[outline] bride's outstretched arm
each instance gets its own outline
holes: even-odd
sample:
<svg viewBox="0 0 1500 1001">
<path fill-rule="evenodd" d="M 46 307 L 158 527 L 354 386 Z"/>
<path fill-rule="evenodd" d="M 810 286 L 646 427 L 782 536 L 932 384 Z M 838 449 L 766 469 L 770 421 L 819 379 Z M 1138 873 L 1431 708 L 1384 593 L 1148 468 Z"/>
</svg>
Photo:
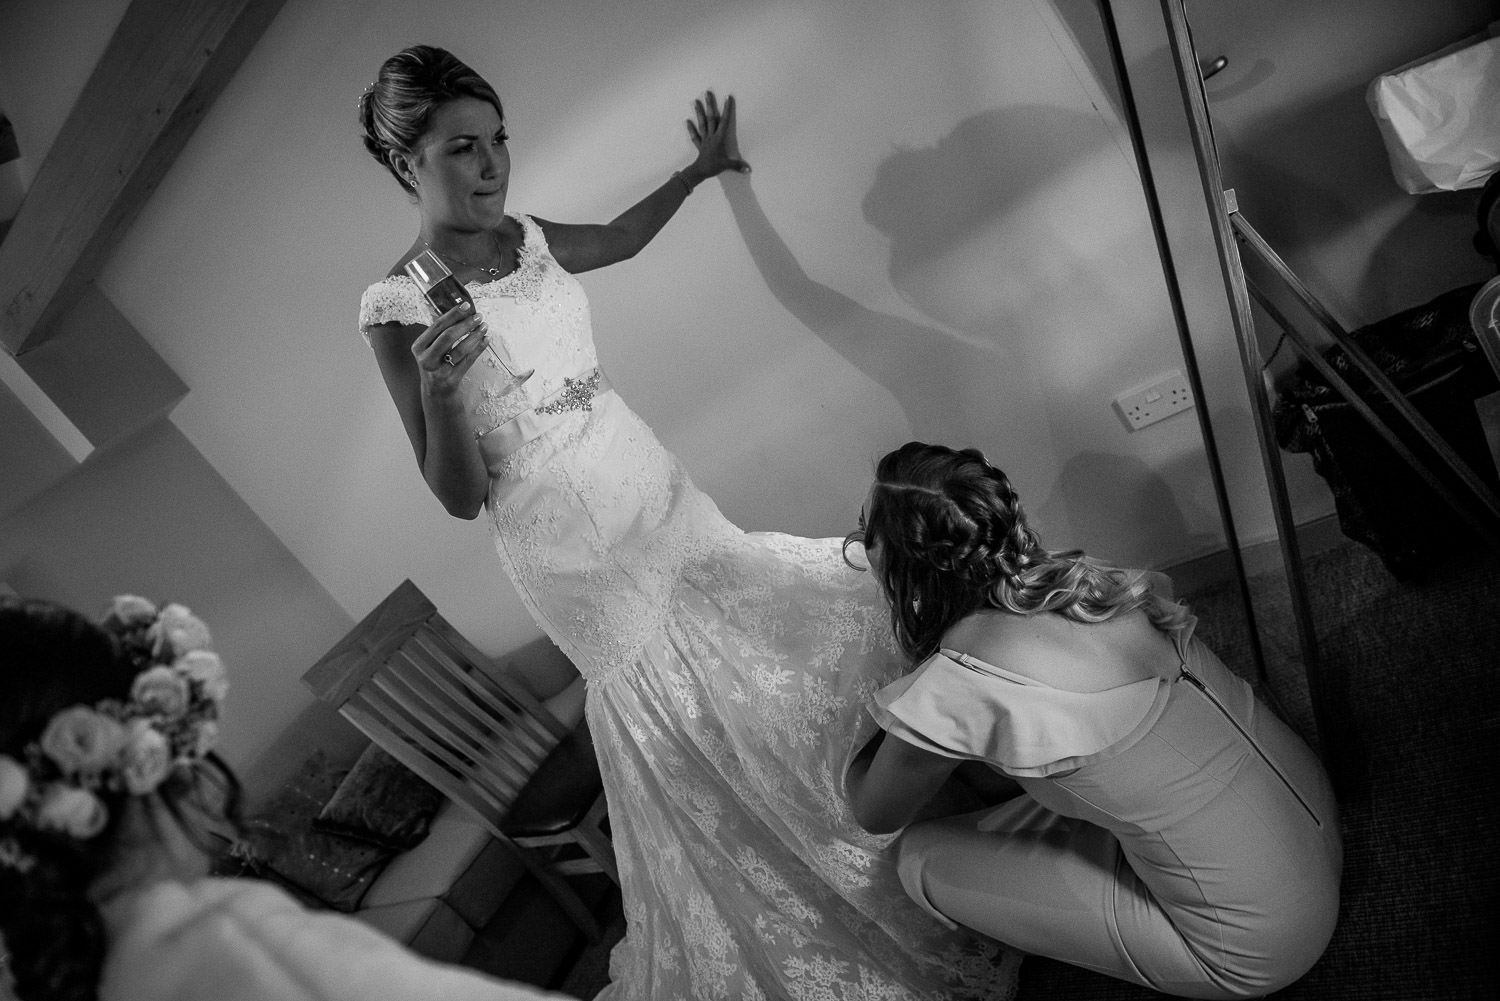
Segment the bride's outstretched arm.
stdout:
<svg viewBox="0 0 1500 1001">
<path fill-rule="evenodd" d="M 575 274 L 602 267 L 630 258 L 647 245 L 679 209 L 694 186 L 726 170 L 749 172 L 750 166 L 738 156 L 734 131 L 735 103 L 732 95 L 727 98 L 721 111 L 712 90 L 695 101 L 695 121 L 686 122 L 690 138 L 699 151 L 692 165 L 674 174 L 650 194 L 605 225 L 560 224 L 539 219 L 554 257 L 568 271 Z"/>
</svg>

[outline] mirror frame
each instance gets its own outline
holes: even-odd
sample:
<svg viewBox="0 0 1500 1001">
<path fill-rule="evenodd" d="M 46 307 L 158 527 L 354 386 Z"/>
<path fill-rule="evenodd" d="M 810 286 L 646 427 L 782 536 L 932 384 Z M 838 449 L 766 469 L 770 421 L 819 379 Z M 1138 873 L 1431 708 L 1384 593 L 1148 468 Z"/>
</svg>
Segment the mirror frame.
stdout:
<svg viewBox="0 0 1500 1001">
<path fill-rule="evenodd" d="M 1190 384 L 1200 405 L 1195 408 L 1246 619 L 1257 673 L 1263 682 L 1268 670 L 1234 513 L 1271 509 L 1310 697 L 1318 748 L 1340 797 L 1358 792 L 1366 758 L 1363 742 L 1350 721 L 1347 671 L 1320 656 L 1280 451 L 1271 420 L 1271 405 L 1261 374 L 1264 360 L 1255 336 L 1248 287 L 1230 217 L 1235 210 L 1234 195 L 1223 183 L 1199 61 L 1192 43 L 1184 0 L 1098 0 L 1121 97 L 1121 111 L 1132 141 Z M 1217 443 L 1225 433 L 1254 436 L 1262 458 L 1260 470 L 1236 470 L 1237 477 L 1250 477 L 1230 491 Z M 1202 359 L 1237 359 L 1245 395 L 1223 401 L 1205 395 Z M 1218 281 L 1206 281 L 1183 262 L 1215 262 Z"/>
</svg>

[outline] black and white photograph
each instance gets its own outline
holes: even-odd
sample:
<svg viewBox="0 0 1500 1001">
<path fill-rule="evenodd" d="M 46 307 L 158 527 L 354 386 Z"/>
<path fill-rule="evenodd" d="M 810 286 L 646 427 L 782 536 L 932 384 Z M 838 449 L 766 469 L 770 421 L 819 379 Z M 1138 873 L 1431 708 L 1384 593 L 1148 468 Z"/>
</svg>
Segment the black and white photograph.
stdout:
<svg viewBox="0 0 1500 1001">
<path fill-rule="evenodd" d="M 1489 0 L 441 0 L 0 0 L 0 1001 L 1146 1001 L 1158 997 L 1300 1001 L 1480 1001 L 1500 988 L 1500 242 L 1500 6 Z"/>
</svg>

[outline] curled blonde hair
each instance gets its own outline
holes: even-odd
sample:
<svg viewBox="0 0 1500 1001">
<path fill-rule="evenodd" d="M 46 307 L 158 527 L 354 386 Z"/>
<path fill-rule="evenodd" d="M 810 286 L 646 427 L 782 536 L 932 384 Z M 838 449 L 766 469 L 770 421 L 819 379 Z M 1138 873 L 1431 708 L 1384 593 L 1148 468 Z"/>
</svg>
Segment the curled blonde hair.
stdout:
<svg viewBox="0 0 1500 1001">
<path fill-rule="evenodd" d="M 893 631 L 902 648 L 916 660 L 932 654 L 951 625 L 980 608 L 994 607 L 1025 616 L 1052 611 L 1079 622 L 1096 623 L 1141 609 L 1158 629 L 1169 631 L 1189 621 L 1190 611 L 1154 592 L 1146 572 L 1110 566 L 1077 550 L 1047 551 L 1028 524 L 1011 481 L 977 450 L 910 442 L 880 459 L 862 530 L 850 534 L 844 545 L 859 542 L 880 549 L 880 582 L 890 602 Z"/>
</svg>

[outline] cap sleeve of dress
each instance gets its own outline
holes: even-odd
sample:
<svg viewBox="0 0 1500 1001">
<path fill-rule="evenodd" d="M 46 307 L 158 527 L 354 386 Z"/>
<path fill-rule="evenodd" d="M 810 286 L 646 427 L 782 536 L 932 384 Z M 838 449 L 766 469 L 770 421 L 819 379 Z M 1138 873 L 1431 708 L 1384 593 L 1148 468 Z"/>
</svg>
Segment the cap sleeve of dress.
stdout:
<svg viewBox="0 0 1500 1001">
<path fill-rule="evenodd" d="M 883 729 L 915 745 L 944 756 L 986 761 L 1013 775 L 1043 776 L 1074 768 L 1125 749 L 1157 719 L 1166 703 L 1167 687 L 1161 678 L 1152 678 L 1100 692 L 1082 693 L 1056 689 L 952 651 L 939 651 L 907 675 L 876 693 L 869 710 Z"/>
<path fill-rule="evenodd" d="M 526 214 L 516 213 L 513 217 L 519 224 L 523 232 L 523 238 L 519 251 L 522 258 L 535 258 L 550 254 L 550 249 L 544 231 L 534 218 Z"/>
<path fill-rule="evenodd" d="M 361 298 L 358 324 L 361 335 L 369 342 L 368 328 L 388 323 L 429 325 L 433 319 L 431 308 L 412 280 L 403 275 L 389 277 L 368 287 Z"/>
</svg>

